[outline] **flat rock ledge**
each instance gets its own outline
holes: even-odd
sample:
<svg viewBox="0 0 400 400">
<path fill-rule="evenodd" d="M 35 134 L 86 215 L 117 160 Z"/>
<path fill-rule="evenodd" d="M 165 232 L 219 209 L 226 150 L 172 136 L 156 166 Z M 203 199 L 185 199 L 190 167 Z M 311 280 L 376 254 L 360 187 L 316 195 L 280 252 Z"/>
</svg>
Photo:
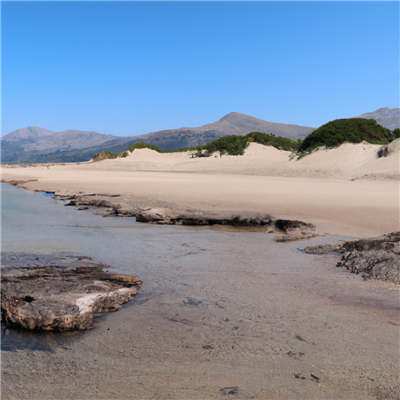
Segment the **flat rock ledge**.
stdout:
<svg viewBox="0 0 400 400">
<path fill-rule="evenodd" d="M 1 265 L 1 320 L 8 326 L 29 330 L 57 331 L 84 330 L 93 328 L 94 315 L 117 310 L 125 303 L 134 298 L 142 282 L 135 275 L 110 274 L 102 271 L 110 266 L 96 263 L 89 258 L 64 257 L 62 261 L 48 265 L 39 262 L 35 265 Z M 18 262 L 18 257 L 12 257 Z"/>
<path fill-rule="evenodd" d="M 116 216 L 121 217 L 135 217 L 137 222 L 162 225 L 205 226 L 211 226 L 218 225 L 241 229 L 246 228 L 253 230 L 263 230 L 275 234 L 277 242 L 287 242 L 307 239 L 320 236 L 316 231 L 316 226 L 302 221 L 292 220 L 276 219 L 269 214 L 244 211 L 233 213 L 226 211 L 205 210 L 190 208 L 185 205 L 148 197 L 102 193 L 92 193 L 62 194 L 46 190 L 34 190 L 38 192 L 52 193 L 56 199 L 64 201 L 66 206 L 73 206 L 81 210 L 92 210 L 104 217 Z M 1 182 L 23 189 L 29 181 L 3 180 Z"/>
<path fill-rule="evenodd" d="M 74 206 L 81 210 L 86 210 L 92 207 L 101 209 L 100 213 L 105 216 L 135 217 L 137 222 L 162 225 L 205 226 L 210 226 L 217 225 L 234 227 L 239 228 L 262 228 L 277 235 L 277 241 L 283 242 L 308 239 L 314 237 L 319 236 L 315 231 L 315 225 L 295 220 L 274 219 L 270 214 L 265 214 L 246 212 L 242 212 L 240 215 L 223 212 L 207 211 L 182 207 L 181 205 L 157 200 L 143 199 L 136 199 L 130 202 L 126 200 L 123 196 L 116 195 L 96 194 L 84 194 L 86 195 L 58 196 L 62 200 L 67 201 L 66 206 Z"/>
<path fill-rule="evenodd" d="M 305 248 L 305 252 L 309 254 L 326 254 L 334 252 L 343 254 L 341 260 L 336 267 L 343 267 L 355 274 L 360 274 L 366 279 L 374 279 L 393 282 L 400 285 L 400 231 L 378 237 L 351 241 L 347 241 L 337 245 L 333 245 L 327 244 Z"/>
</svg>

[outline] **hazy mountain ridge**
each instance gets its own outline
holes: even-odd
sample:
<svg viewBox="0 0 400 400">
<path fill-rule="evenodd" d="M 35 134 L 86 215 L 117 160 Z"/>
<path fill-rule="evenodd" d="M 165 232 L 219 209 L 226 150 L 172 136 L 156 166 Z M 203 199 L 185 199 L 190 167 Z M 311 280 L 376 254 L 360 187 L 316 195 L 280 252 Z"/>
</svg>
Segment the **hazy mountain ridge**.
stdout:
<svg viewBox="0 0 400 400">
<path fill-rule="evenodd" d="M 303 126 L 269 122 L 247 115 L 233 112 L 226 115 L 216 122 L 193 128 L 185 127 L 154 132 L 130 138 L 132 139 L 159 146 L 164 150 L 174 150 L 180 148 L 198 146 L 219 138 L 223 136 L 234 135 L 245 135 L 251 132 L 257 131 L 265 133 L 272 133 L 278 136 L 286 137 L 294 140 L 304 137 L 315 129 L 311 127 L 303 127 Z"/>
<path fill-rule="evenodd" d="M 174 150 L 180 148 L 198 146 L 227 135 L 244 135 L 253 131 L 269 133 L 294 139 L 304 137 L 315 128 L 269 122 L 247 115 L 234 112 L 226 115 L 219 120 L 215 122 L 198 127 L 190 128 L 186 127 L 159 131 L 137 136 L 125 137 L 120 137 L 92 132 L 69 130 L 61 132 L 53 132 L 37 127 L 21 128 L 6 135 L 1 139 L 2 145 L 2 162 L 43 162 L 47 160 L 51 162 L 86 161 L 100 151 L 108 149 L 114 152 L 120 152 L 130 145 L 140 141 L 156 145 L 166 150 Z"/>
<path fill-rule="evenodd" d="M 384 107 L 377 110 L 373 112 L 366 113 L 354 118 L 376 119 L 377 123 L 388 129 L 392 131 L 396 128 L 400 128 L 400 108 L 394 108 Z"/>
<path fill-rule="evenodd" d="M 120 138 L 110 135 L 106 135 L 91 131 L 91 132 L 72 130 L 65 130 L 67 131 L 57 132 L 52 135 L 41 138 L 28 147 L 30 151 L 43 151 L 50 152 L 60 150 L 62 151 L 75 149 L 79 149 L 101 145 L 108 142 L 125 140 L 125 138 Z"/>
<path fill-rule="evenodd" d="M 47 154 L 67 152 L 74 151 L 101 146 L 111 146 L 126 141 L 127 137 L 118 137 L 107 134 L 102 134 L 92 131 L 91 132 L 75 130 L 68 130 L 60 132 L 54 132 L 38 127 L 19 128 L 1 138 L 1 152 L 2 162 L 13 162 L 20 161 L 22 162 L 35 161 L 39 158 L 45 160 Z M 83 161 L 79 159 L 74 161 Z"/>
<path fill-rule="evenodd" d="M 55 134 L 55 132 L 47 130 L 46 129 L 35 126 L 31 126 L 26 128 L 21 128 L 11 132 L 3 137 L 2 140 L 6 140 L 12 142 L 27 139 L 35 139 L 47 136 L 50 136 Z"/>
</svg>

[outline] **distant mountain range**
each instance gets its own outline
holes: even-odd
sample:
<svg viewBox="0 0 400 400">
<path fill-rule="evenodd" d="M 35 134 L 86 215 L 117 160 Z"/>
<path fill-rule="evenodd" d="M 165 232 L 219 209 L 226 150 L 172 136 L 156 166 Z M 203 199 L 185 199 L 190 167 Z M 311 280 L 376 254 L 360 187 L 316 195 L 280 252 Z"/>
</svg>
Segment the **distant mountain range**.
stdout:
<svg viewBox="0 0 400 400">
<path fill-rule="evenodd" d="M 165 150 L 173 150 L 186 147 L 198 146 L 221 137 L 234 134 L 241 135 L 256 131 L 273 134 L 295 140 L 299 138 L 304 138 L 316 128 L 269 122 L 247 115 L 233 112 L 226 115 L 216 122 L 193 128 L 182 128 L 158 131 L 139 136 L 121 137 L 91 132 L 72 130 L 68 130 L 60 132 L 54 132 L 38 127 L 21 128 L 10 133 L 1 138 L 1 163 L 22 162 L 71 162 L 88 161 L 96 154 L 104 150 L 109 150 L 117 154 L 131 145 L 139 141 L 158 146 Z M 392 130 L 400 125 L 400 108 L 382 108 L 373 112 L 365 114 L 358 117 L 376 119 L 378 123 Z"/>
<path fill-rule="evenodd" d="M 230 113 L 216 122 L 199 127 L 172 129 L 149 133 L 144 135 L 127 137 L 120 137 L 92 132 L 69 130 L 61 132 L 54 132 L 38 127 L 21 128 L 6 135 L 1 139 L 1 154 L 3 163 L 12 162 L 61 162 L 84 161 L 90 160 L 97 153 L 107 149 L 113 152 L 118 153 L 135 143 L 139 141 L 158 146 L 165 150 L 174 150 L 179 148 L 197 146 L 227 135 L 244 135 L 253 131 L 269 133 L 294 139 L 307 136 L 315 128 L 269 122 L 239 113 Z"/>
<path fill-rule="evenodd" d="M 381 108 L 373 112 L 366 113 L 359 116 L 356 118 L 375 119 L 378 124 L 392 131 L 397 128 L 400 128 L 400 108 L 392 108 L 384 107 L 386 108 Z"/>
<path fill-rule="evenodd" d="M 277 136 L 281 136 L 296 140 L 297 138 L 306 136 L 316 128 L 268 122 L 248 115 L 233 112 L 226 115 L 216 122 L 195 128 L 183 128 L 166 130 L 154 132 L 137 137 L 141 141 L 159 146 L 164 150 L 174 150 L 180 148 L 197 146 L 227 135 L 244 135 L 250 132 L 257 131 L 267 133 L 272 133 Z"/>
</svg>

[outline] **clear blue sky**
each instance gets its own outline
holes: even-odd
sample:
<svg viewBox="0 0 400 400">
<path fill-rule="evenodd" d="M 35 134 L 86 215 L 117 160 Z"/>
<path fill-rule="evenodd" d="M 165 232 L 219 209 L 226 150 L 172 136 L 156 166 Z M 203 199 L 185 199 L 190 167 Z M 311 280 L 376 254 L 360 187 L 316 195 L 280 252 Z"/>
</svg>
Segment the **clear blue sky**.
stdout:
<svg viewBox="0 0 400 400">
<path fill-rule="evenodd" d="M 399 2 L 5 2 L 1 4 L 2 32 L 2 135 L 18 128 L 34 125 L 55 131 L 70 129 L 90 130 L 122 136 L 142 134 L 163 129 L 198 126 L 215 121 L 233 110 L 269 121 L 317 127 L 333 119 L 351 117 L 383 107 L 399 107 Z"/>
</svg>

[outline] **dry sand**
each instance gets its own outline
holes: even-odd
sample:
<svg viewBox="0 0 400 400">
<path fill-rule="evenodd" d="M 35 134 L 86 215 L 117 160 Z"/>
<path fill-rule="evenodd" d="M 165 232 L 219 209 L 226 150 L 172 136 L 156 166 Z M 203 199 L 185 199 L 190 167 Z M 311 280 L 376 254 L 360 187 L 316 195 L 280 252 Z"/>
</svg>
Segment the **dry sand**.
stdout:
<svg viewBox="0 0 400 400">
<path fill-rule="evenodd" d="M 367 143 L 355 144 L 348 143 L 334 149 L 320 149 L 300 159 L 285 151 L 280 151 L 272 147 L 251 143 L 244 156 L 220 156 L 216 154 L 208 158 L 190 158 L 190 152 L 162 154 L 148 149 L 135 150 L 129 157 L 92 163 L 2 167 L 2 181 L 37 179 L 22 186 L 34 190 L 54 191 L 58 194 L 96 193 L 119 194 L 133 205 L 136 198 L 146 198 L 151 208 L 154 200 L 166 201 L 180 209 L 193 208 L 205 211 L 239 213 L 248 212 L 271 214 L 277 218 L 299 219 L 316 224 L 320 232 L 366 237 L 399 230 L 399 138 L 389 146 L 388 157 L 377 157 L 382 146 Z"/>
</svg>

